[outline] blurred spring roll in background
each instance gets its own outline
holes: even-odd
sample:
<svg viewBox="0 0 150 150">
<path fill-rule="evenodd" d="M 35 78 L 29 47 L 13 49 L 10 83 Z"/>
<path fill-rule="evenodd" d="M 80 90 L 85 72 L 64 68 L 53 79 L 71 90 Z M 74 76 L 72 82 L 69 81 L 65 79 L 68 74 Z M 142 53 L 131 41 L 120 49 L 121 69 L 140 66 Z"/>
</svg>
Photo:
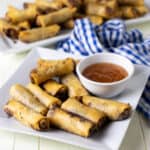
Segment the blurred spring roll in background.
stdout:
<svg viewBox="0 0 150 150">
<path fill-rule="evenodd" d="M 118 0 L 119 5 L 125 5 L 138 6 L 144 5 L 144 0 Z"/>
<path fill-rule="evenodd" d="M 64 85 L 59 83 L 54 80 L 48 80 L 47 82 L 43 84 L 43 87 L 46 91 L 48 93 L 51 95 L 61 99 L 62 101 L 66 99 L 68 95 L 68 90 L 67 86 Z"/>
<path fill-rule="evenodd" d="M 96 3 L 100 5 L 103 5 L 108 6 L 112 8 L 116 8 L 118 5 L 118 4 L 117 0 L 84 0 L 84 3 L 85 5 L 89 3 Z"/>
<path fill-rule="evenodd" d="M 23 21 L 25 22 L 21 22 L 16 26 L 18 26 L 20 30 L 29 30 L 31 27 L 30 23 L 27 21 Z"/>
<path fill-rule="evenodd" d="M 68 74 L 64 76 L 61 78 L 61 82 L 68 87 L 69 97 L 78 97 L 86 95 L 89 95 L 88 91 L 83 87 L 81 83 L 77 77 L 74 73 L 70 73 L 72 74 Z"/>
<path fill-rule="evenodd" d="M 48 94 L 37 85 L 35 84 L 29 83 L 27 86 L 27 87 L 30 91 L 31 92 L 35 95 L 33 96 L 36 96 L 40 102 L 48 108 L 50 109 L 54 107 L 60 106 L 61 105 L 61 101 L 57 98 Z"/>
<path fill-rule="evenodd" d="M 99 16 L 93 15 L 89 15 L 88 17 L 92 23 L 94 23 L 96 25 L 101 25 L 103 22 L 103 18 Z"/>
<path fill-rule="evenodd" d="M 148 11 L 148 9 L 144 6 L 138 6 L 134 7 L 130 6 L 122 6 L 121 8 L 120 6 L 120 10 L 122 13 L 122 17 L 128 19 L 136 18 L 141 16 L 147 13 Z"/>
<path fill-rule="evenodd" d="M 83 104 L 90 106 L 88 107 L 92 107 L 104 112 L 109 118 L 109 119 L 114 120 L 122 120 L 128 118 L 131 112 L 131 106 L 129 104 L 118 102 L 119 101 L 105 99 L 99 98 L 92 96 L 83 96 L 82 99 L 82 103 L 85 103 Z"/>
<path fill-rule="evenodd" d="M 6 14 L 6 18 L 11 22 L 13 23 L 17 23 L 29 20 L 29 21 L 33 21 L 36 17 L 37 13 L 36 7 L 32 8 L 28 8 L 23 10 L 19 10 L 14 8 L 11 6 L 12 7 L 8 7 L 10 8 Z"/>
<path fill-rule="evenodd" d="M 75 21 L 72 19 L 68 20 L 67 21 L 63 23 L 63 27 L 66 29 L 73 29 L 74 27 Z"/>
<path fill-rule="evenodd" d="M 80 116 L 90 121 L 99 126 L 103 125 L 105 123 L 107 116 L 106 118 L 106 114 L 101 111 L 98 110 L 94 108 L 89 107 L 81 103 L 77 99 L 73 98 L 70 98 L 64 102 L 61 106 L 61 108 L 76 115 Z"/>
<path fill-rule="evenodd" d="M 62 8 L 63 6 L 63 4 L 58 2 L 59 1 L 54 0 L 56 1 L 52 0 L 54 1 L 42 0 L 36 0 L 35 4 L 37 8 L 38 11 L 44 14 L 45 13 L 46 13 L 58 10 Z"/>
<path fill-rule="evenodd" d="M 63 4 L 64 5 L 68 7 L 75 7 L 80 8 L 80 7 L 82 4 L 82 0 L 57 0 L 58 2 Z"/>
<path fill-rule="evenodd" d="M 86 17 L 86 15 L 80 12 L 76 12 L 74 16 L 75 19 L 82 19 L 82 18 Z"/>
<path fill-rule="evenodd" d="M 49 110 L 48 114 L 47 115 L 47 116 L 50 120 L 51 124 L 59 128 L 64 130 L 81 136 L 86 137 L 90 136 L 94 129 L 95 129 L 95 125 L 89 121 L 79 117 L 73 115 L 59 108 L 57 108 Z"/>
<path fill-rule="evenodd" d="M 23 5 L 24 9 L 31 8 L 35 7 L 36 6 L 35 3 L 28 2 L 24 2 Z"/>
<path fill-rule="evenodd" d="M 64 22 L 72 18 L 73 18 L 74 15 L 76 11 L 76 8 L 63 8 L 59 10 L 45 15 L 41 15 L 37 17 L 37 25 L 44 27 L 52 24 L 59 24 Z"/>
<path fill-rule="evenodd" d="M 3 33 L 9 37 L 13 39 L 17 39 L 18 37 L 19 32 L 19 28 L 16 26 L 10 23 L 4 19 L 2 18 L 0 18 L 0 31 L 3 35 Z"/>
<path fill-rule="evenodd" d="M 87 4 L 85 10 L 86 8 L 85 12 L 86 10 L 86 14 L 91 15 L 95 15 L 103 17 L 106 19 L 109 19 L 114 17 L 115 14 L 116 16 L 116 9 L 111 7 L 112 6 L 103 5 L 96 3 L 89 3 Z"/>
<path fill-rule="evenodd" d="M 111 3 L 111 5 L 116 3 L 117 5 L 117 0 L 83 0 L 84 4 L 91 3 L 98 3 L 104 5 L 110 5 Z"/>
<path fill-rule="evenodd" d="M 8 103 L 4 106 L 4 110 L 7 114 L 16 118 L 16 120 L 20 121 L 23 124 L 36 130 L 42 131 L 40 130 L 45 130 L 49 129 L 50 124 L 49 119 L 36 112 L 24 105 L 20 102 L 17 101 L 13 99 L 9 100 Z"/>
<path fill-rule="evenodd" d="M 8 12 L 16 12 L 20 11 L 20 9 L 13 7 L 15 6 L 9 5 L 7 11 Z"/>
<path fill-rule="evenodd" d="M 57 76 L 57 77 L 65 75 L 70 73 L 74 71 L 75 67 L 75 63 L 73 59 L 71 58 L 67 58 L 63 60 L 51 60 L 53 61 L 49 60 L 39 59 L 37 68 L 32 70 L 30 74 L 30 78 L 32 82 L 32 83 L 39 84 L 40 84 L 50 79 L 52 79 L 52 78 Z"/>
<path fill-rule="evenodd" d="M 19 34 L 19 40 L 23 41 L 24 42 L 31 43 L 29 42 L 34 42 L 36 41 L 45 39 L 51 37 L 55 36 L 60 30 L 60 26 L 58 25 L 51 25 L 51 26 L 32 29 L 24 31 L 21 31 Z"/>
<path fill-rule="evenodd" d="M 32 93 L 27 89 L 23 86 L 19 84 L 17 84 L 13 85 L 10 89 L 10 96 L 14 99 L 22 103 L 28 107 L 39 113 L 43 115 L 46 115 L 48 110 L 47 107 L 46 107 L 38 101 Z"/>
</svg>

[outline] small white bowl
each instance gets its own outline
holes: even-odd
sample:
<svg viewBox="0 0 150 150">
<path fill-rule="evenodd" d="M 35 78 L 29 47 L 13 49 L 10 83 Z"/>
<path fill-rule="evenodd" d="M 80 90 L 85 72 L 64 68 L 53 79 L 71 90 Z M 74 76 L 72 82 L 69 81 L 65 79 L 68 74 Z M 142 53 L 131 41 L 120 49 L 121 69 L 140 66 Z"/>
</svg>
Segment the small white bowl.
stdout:
<svg viewBox="0 0 150 150">
<path fill-rule="evenodd" d="M 134 66 L 131 62 L 131 61 L 124 57 L 120 55 L 112 53 L 104 53 L 106 52 L 102 53 L 95 54 L 91 56 L 86 57 L 85 59 L 81 60 L 77 66 L 76 70 L 79 78 L 81 82 L 86 89 L 93 94 L 97 96 L 99 96 L 107 98 L 113 97 L 121 93 L 125 88 L 129 80 L 133 74 L 134 72 Z M 85 77 L 82 73 L 84 69 L 90 65 L 97 63 L 101 63 L 104 62 L 116 64 L 123 67 L 128 73 L 128 76 L 125 78 L 119 81 L 109 83 L 105 83 L 93 81 Z"/>
</svg>

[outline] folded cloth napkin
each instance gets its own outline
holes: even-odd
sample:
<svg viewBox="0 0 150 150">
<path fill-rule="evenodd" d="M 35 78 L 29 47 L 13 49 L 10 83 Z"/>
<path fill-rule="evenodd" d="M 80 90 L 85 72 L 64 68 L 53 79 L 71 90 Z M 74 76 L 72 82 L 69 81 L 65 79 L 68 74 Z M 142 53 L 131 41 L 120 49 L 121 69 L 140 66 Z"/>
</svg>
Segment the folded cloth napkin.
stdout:
<svg viewBox="0 0 150 150">
<path fill-rule="evenodd" d="M 101 26 L 96 26 L 90 22 L 87 18 L 83 19 L 77 20 L 75 22 L 75 26 L 69 38 L 59 42 L 56 47 L 58 51 L 63 51 L 69 53 L 87 56 L 95 53 L 107 51 L 105 52 L 113 52 L 124 56 L 131 60 L 134 64 L 141 64 L 145 65 L 150 66 L 150 39 L 145 41 L 142 34 L 139 30 L 135 29 L 131 30 L 132 31 L 127 32 L 126 27 L 124 21 L 117 19 L 115 19 L 108 21 Z M 150 119 L 150 76 L 149 79 L 144 91 L 141 99 L 137 108 L 137 110 L 138 110 L 144 114 L 144 116 Z"/>
</svg>

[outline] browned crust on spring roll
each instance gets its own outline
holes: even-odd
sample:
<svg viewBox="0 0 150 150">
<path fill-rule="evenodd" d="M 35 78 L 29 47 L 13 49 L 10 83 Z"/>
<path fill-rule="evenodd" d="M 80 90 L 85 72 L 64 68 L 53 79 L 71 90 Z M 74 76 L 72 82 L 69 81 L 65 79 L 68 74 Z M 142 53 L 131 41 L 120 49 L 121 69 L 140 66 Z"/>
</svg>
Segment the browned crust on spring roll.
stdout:
<svg viewBox="0 0 150 150">
<path fill-rule="evenodd" d="M 90 106 L 88 107 L 92 107 L 104 112 L 109 118 L 111 120 L 122 120 L 128 118 L 130 116 L 131 110 L 132 109 L 130 105 L 125 103 L 120 102 L 113 100 L 104 99 L 92 96 L 83 96 L 82 99 L 82 103 L 85 103 L 83 104 Z"/>
<path fill-rule="evenodd" d="M 36 112 L 24 105 L 20 102 L 16 100 L 12 99 L 10 100 L 9 100 L 7 104 L 4 106 L 4 110 L 7 114 L 16 118 L 16 120 L 17 120 L 23 124 L 34 129 L 35 130 L 41 131 L 49 129 L 50 124 L 49 119 Z"/>
<path fill-rule="evenodd" d="M 47 116 L 50 120 L 52 125 L 53 125 L 59 128 L 64 130 L 81 136 L 86 137 L 90 136 L 93 131 L 95 128 L 94 124 L 89 121 L 79 117 L 73 115 L 59 108 L 57 108 L 49 110 L 48 114 L 47 115 Z"/>
<path fill-rule="evenodd" d="M 74 71 L 75 67 L 75 61 L 71 58 L 67 58 L 63 60 L 52 60 L 54 61 L 41 59 L 38 60 L 38 64 L 37 68 L 32 70 L 30 74 L 30 78 L 32 82 L 36 84 L 40 84 L 45 82 L 54 77 L 59 77 L 70 73 Z"/>
</svg>

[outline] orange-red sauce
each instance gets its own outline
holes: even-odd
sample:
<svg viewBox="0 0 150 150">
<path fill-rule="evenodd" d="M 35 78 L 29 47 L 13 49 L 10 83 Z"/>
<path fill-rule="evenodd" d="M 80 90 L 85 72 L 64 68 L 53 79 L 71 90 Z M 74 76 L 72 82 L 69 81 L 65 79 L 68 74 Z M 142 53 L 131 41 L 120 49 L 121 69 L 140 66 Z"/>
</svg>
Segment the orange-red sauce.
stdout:
<svg viewBox="0 0 150 150">
<path fill-rule="evenodd" d="M 91 80 L 98 82 L 112 82 L 119 81 L 123 79 L 128 76 L 128 72 L 122 67 L 118 65 L 110 63 L 104 63 L 106 62 L 102 63 L 93 64 L 84 69 L 84 71 L 82 73 L 85 77 Z"/>
</svg>

